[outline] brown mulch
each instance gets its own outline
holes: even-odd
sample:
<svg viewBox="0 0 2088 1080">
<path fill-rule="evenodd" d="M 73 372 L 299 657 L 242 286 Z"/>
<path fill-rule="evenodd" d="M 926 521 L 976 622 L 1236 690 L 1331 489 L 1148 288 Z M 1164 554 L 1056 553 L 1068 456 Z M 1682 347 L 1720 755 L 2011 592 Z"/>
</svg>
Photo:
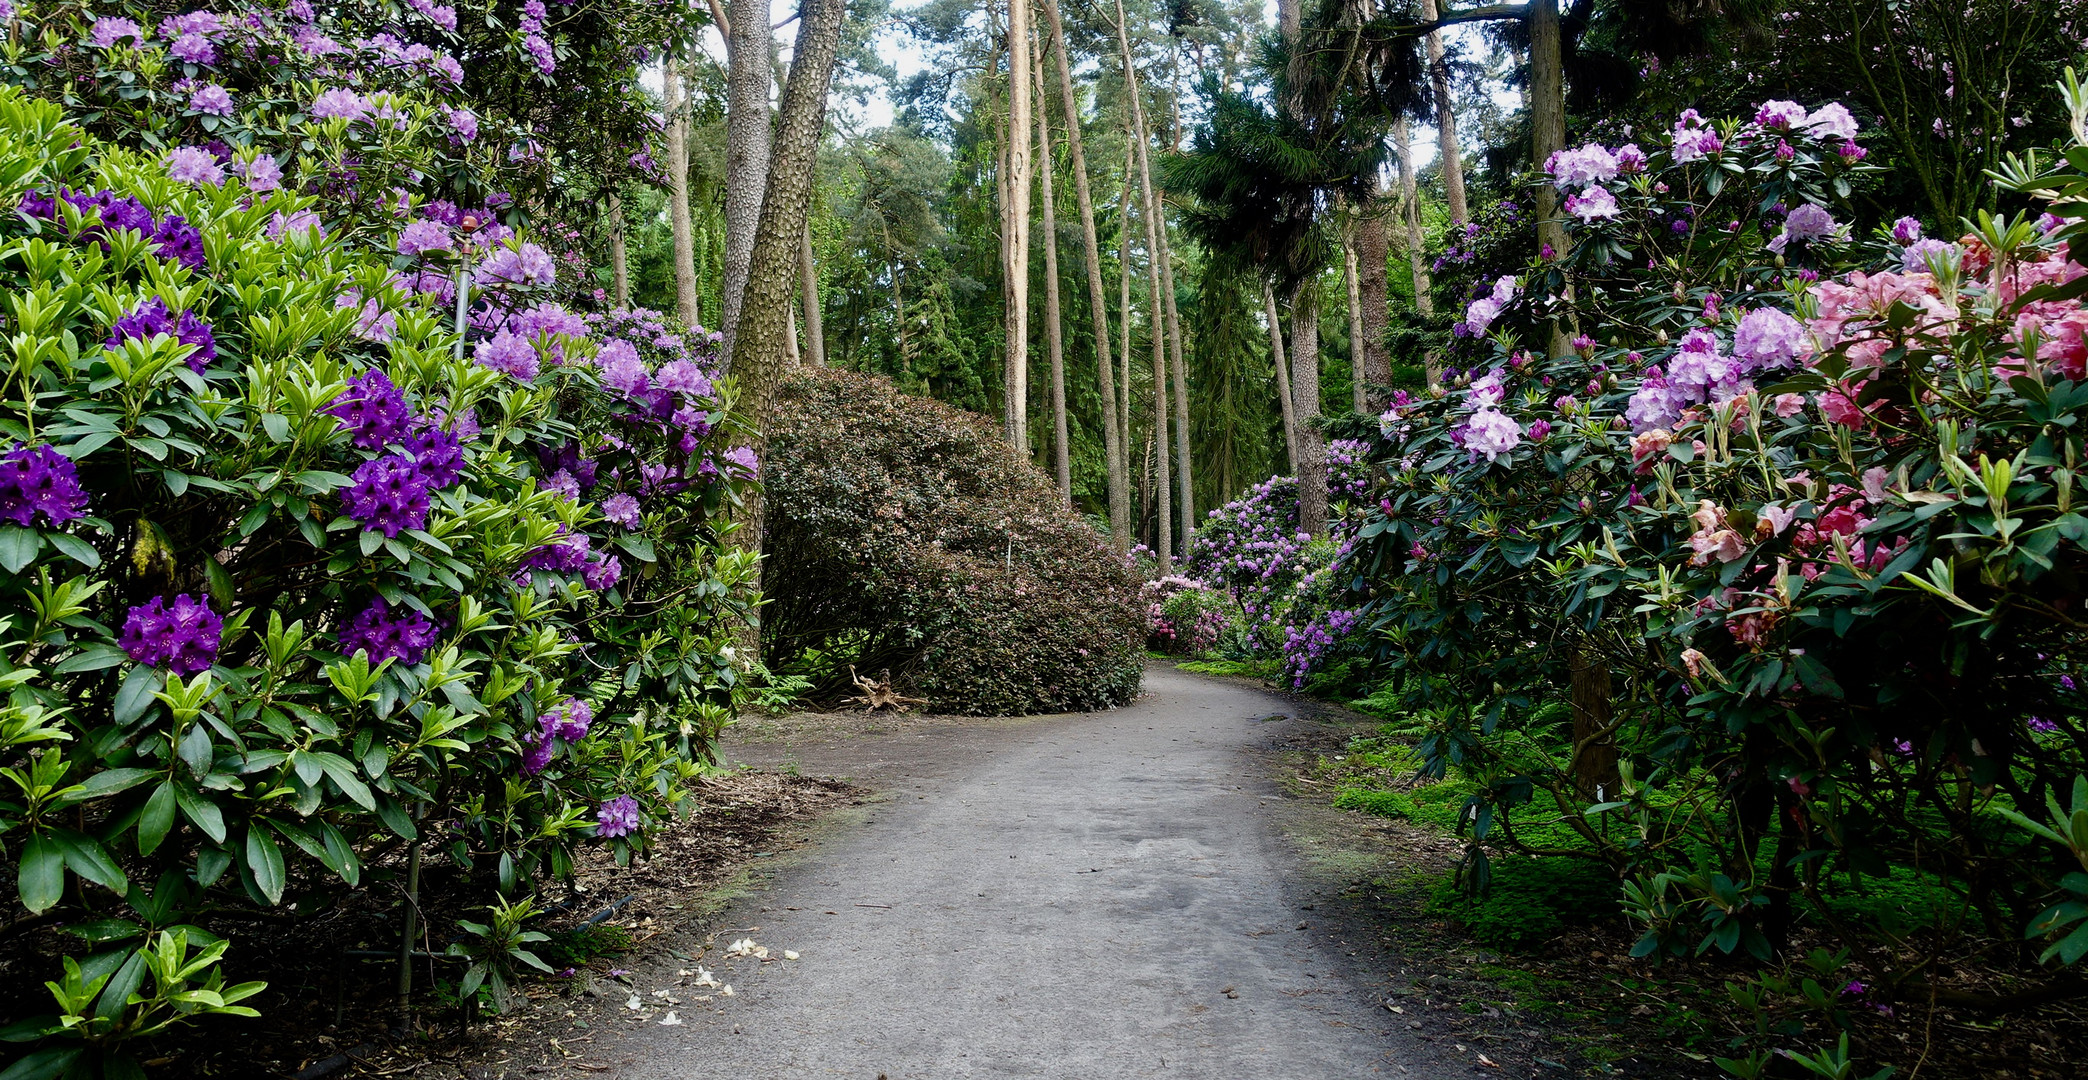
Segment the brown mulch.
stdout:
<svg viewBox="0 0 2088 1080">
<path fill-rule="evenodd" d="M 399 935 L 403 913 L 403 860 L 395 856 L 365 868 L 362 888 L 342 893 L 327 910 L 300 917 L 292 913 L 263 921 L 233 911 L 202 923 L 234 941 L 223 965 L 231 981 L 264 980 L 270 988 L 250 1001 L 261 1018 L 212 1020 L 175 1028 L 144 1052 L 154 1077 L 379 1076 L 427 1070 L 480 1076 L 522 1021 L 504 1016 L 463 1028 L 453 989 L 461 964 L 425 957 L 415 963 L 414 1011 L 402 1018 L 397 997 Z M 773 859 L 810 842 L 817 819 L 835 807 L 861 801 L 859 790 L 839 780 L 744 770 L 713 775 L 693 783 L 696 809 L 689 817 L 655 834 L 652 858 L 618 868 L 604 849 L 585 850 L 572 889 L 554 886 L 545 899 L 556 911 L 531 926 L 558 935 L 594 920 L 592 956 L 575 957 L 571 976 L 530 979 L 523 987 L 530 1001 L 584 994 L 620 965 L 700 930 L 731 888 L 760 875 Z M 59 927 L 41 927 L 0 944 L 0 1022 L 50 1008 L 42 982 L 58 967 L 58 955 L 86 951 Z M 423 869 L 424 937 L 418 948 L 440 954 L 455 937 L 458 918 L 482 920 L 488 885 L 472 885 L 444 859 L 430 856 Z"/>
</svg>

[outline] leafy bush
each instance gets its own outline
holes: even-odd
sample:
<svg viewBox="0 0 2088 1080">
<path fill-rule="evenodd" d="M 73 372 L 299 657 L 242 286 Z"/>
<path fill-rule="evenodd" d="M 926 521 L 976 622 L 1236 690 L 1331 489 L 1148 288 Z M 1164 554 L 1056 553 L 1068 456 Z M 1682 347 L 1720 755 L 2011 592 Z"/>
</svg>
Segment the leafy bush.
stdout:
<svg viewBox="0 0 2088 1080">
<path fill-rule="evenodd" d="M 1927 239 L 1911 217 L 1870 238 L 1852 235 L 1842 201 L 1866 166 L 1847 111 L 1770 101 L 1752 121 L 1713 123 L 1688 113 L 1638 146 L 1575 148 L 1548 163 L 1573 225 L 1573 246 L 1496 283 L 1466 308 L 1465 332 L 1491 348 L 1491 361 L 1418 399 L 1400 398 L 1382 419 L 1382 499 L 1343 563 L 1369 647 L 1432 729 L 1422 748 L 1438 776 L 1453 766 L 1474 784 L 1482 813 L 1561 817 L 1626 877 L 1648 929 L 1641 953 L 1742 949 L 1765 956 L 1788 935 L 1800 899 L 1914 864 L 1938 874 L 1992 925 L 2024 926 L 2056 899 L 2074 862 L 2000 816 L 2012 807 L 2038 807 L 2083 767 L 2081 581 L 2088 564 L 2088 529 L 2079 510 L 2087 276 L 2069 256 L 2086 237 L 2079 158 L 2011 164 L 2008 186 L 2053 203 L 2054 217 L 1980 218 L 1956 243 Z M 2077 130 L 2088 116 L 2088 94 L 2068 88 Z M 1483 884 L 1486 857 L 1475 845 L 1468 857 Z M 1571 701 L 1563 725 L 1544 711 Z"/>
<path fill-rule="evenodd" d="M 1063 504 L 1045 476 L 1008 447 L 989 421 L 931 400 L 904 395 L 882 378 L 826 370 L 795 373 L 782 387 L 768 441 L 765 546 L 769 604 L 762 613 L 765 661 L 780 672 L 811 656 L 823 659 L 827 693 L 839 686 L 850 664 L 867 676 L 886 669 L 938 711 L 1013 714 L 1099 708 L 1125 703 L 1137 692 L 1147 623 L 1134 577 L 1092 526 Z"/>
<path fill-rule="evenodd" d="M 0 385 L 0 745 L 0 821 L 29 918 L 66 924 L 93 949 L 53 986 L 61 1017 L 29 1017 L 0 1036 L 18 1042 L 50 1037 L 35 1074 L 133 1070 L 122 1046 L 178 1017 L 253 994 L 202 975 L 224 952 L 207 912 L 280 907 L 305 913 L 361 883 L 367 868 L 415 844 L 465 869 L 512 915 L 541 878 L 568 873 L 578 845 L 605 844 L 627 860 L 675 809 L 732 707 L 737 676 L 728 640 L 754 560 L 720 547 L 717 522 L 749 479 L 703 337 L 686 337 L 650 313 L 573 314 L 558 305 L 557 260 L 497 218 L 507 153 L 470 151 L 449 77 L 424 61 L 386 66 L 381 42 L 330 55 L 309 45 L 320 24 L 80 16 L 60 5 L 35 39 L 12 40 L 0 115 L 0 269 L 9 352 Z M 286 103 L 232 114 L 168 104 L 213 78 Z M 333 88 L 277 75 L 324 67 Z M 51 68 L 96 76 L 38 83 Z M 67 118 L 81 108 L 103 139 Z"/>
</svg>

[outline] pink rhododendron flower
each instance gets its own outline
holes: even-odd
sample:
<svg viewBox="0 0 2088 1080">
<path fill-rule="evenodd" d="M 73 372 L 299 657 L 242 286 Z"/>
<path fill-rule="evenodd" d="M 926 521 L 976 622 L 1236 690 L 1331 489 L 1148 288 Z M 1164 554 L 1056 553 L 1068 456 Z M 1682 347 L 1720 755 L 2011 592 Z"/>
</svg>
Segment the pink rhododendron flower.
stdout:
<svg viewBox="0 0 2088 1080">
<path fill-rule="evenodd" d="M 180 147 L 170 151 L 165 162 L 170 179 L 195 186 L 220 186 L 225 178 L 224 170 L 207 150 L 196 147 Z"/>
</svg>

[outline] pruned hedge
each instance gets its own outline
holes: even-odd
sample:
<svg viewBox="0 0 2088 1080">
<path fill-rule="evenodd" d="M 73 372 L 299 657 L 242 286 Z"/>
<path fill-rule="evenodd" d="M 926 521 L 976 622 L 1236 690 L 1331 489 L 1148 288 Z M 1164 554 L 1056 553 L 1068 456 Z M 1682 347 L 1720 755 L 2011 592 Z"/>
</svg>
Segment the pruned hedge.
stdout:
<svg viewBox="0 0 2088 1080">
<path fill-rule="evenodd" d="M 1091 525 L 1061 502 L 1050 480 L 1000 440 L 998 428 L 984 417 L 900 392 L 886 379 L 820 369 L 793 375 L 781 389 L 765 464 L 768 605 L 762 618 L 764 652 L 771 667 L 811 666 L 823 676 L 827 692 L 845 688 L 849 664 L 868 675 L 889 669 L 895 682 L 937 711 L 997 715 L 1093 709 L 1123 704 L 1138 691 L 1145 625 L 1134 576 Z"/>
</svg>

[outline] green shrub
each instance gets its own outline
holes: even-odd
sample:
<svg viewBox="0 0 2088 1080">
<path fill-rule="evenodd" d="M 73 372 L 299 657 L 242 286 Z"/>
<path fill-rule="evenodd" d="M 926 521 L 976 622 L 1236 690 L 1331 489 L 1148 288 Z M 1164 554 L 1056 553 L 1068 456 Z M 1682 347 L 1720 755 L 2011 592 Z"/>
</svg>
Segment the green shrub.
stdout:
<svg viewBox="0 0 2088 1080">
<path fill-rule="evenodd" d="M 1433 892 L 1427 904 L 1430 911 L 1450 917 L 1476 942 L 1493 947 L 1516 948 L 1541 944 L 1567 926 L 1590 923 L 1618 913 L 1621 903 L 1614 874 L 1600 861 L 1567 857 L 1507 857 L 1493 860 L 1490 884 L 1484 894 L 1475 895 L 1452 875 L 1446 875 Z"/>
<path fill-rule="evenodd" d="M 868 676 L 889 668 L 896 682 L 941 711 L 996 715 L 1099 708 L 1126 703 L 1139 687 L 1147 624 L 1135 577 L 1088 522 L 1064 505 L 1047 478 L 1005 444 L 991 421 L 934 401 L 905 395 L 881 378 L 824 370 L 796 374 L 782 386 L 768 439 L 765 551 L 770 604 L 763 612 L 762 641 L 768 664 L 782 672 L 815 653 L 828 671 L 821 691 L 839 690 L 849 665 Z"/>
</svg>

